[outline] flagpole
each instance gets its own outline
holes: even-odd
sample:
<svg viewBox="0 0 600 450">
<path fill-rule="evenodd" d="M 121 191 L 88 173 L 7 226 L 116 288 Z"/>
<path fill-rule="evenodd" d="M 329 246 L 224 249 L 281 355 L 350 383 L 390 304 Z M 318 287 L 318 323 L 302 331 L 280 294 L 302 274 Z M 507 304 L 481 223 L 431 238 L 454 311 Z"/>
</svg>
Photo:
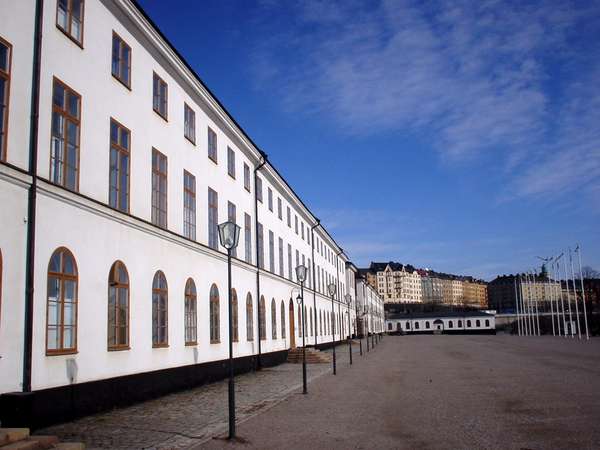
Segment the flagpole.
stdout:
<svg viewBox="0 0 600 450">
<path fill-rule="evenodd" d="M 516 276 L 515 277 L 513 281 L 514 281 L 515 305 L 517 320 L 517 327 L 518 335 L 521 336 L 521 328 L 519 310 L 520 310 L 519 306 L 519 302 L 517 289 Z"/>
<path fill-rule="evenodd" d="M 539 317 L 539 309 L 538 305 L 539 301 L 539 296 L 537 290 L 538 285 L 536 280 L 537 276 L 535 269 L 532 272 L 533 283 L 535 295 L 535 311 L 536 323 L 537 335 L 540 336 L 541 334 L 540 330 Z"/>
<path fill-rule="evenodd" d="M 553 301 L 554 297 L 553 292 L 551 280 L 550 276 L 548 280 L 549 296 L 550 296 L 551 316 L 552 328 L 553 336 L 556 336 L 554 318 L 554 308 Z M 552 262 L 553 257 L 548 260 Z"/>
<path fill-rule="evenodd" d="M 564 272 L 566 285 L 567 293 L 567 303 L 569 311 L 569 334 L 570 334 L 572 338 L 574 338 L 574 334 L 572 318 L 572 312 L 570 300 L 570 292 L 568 276 L 567 271 L 567 265 L 565 262 L 564 268 Z"/>
<path fill-rule="evenodd" d="M 581 340 L 581 332 L 580 321 L 578 305 L 578 297 L 576 291 L 575 275 L 574 274 L 573 262 L 571 249 L 569 247 L 569 257 L 571 269 L 571 273 L 573 284 L 573 289 L 575 300 L 575 304 L 577 321 L 577 325 L 578 339 Z"/>
<path fill-rule="evenodd" d="M 532 293 L 532 288 L 531 283 L 530 274 L 527 270 L 526 274 L 526 278 L 528 294 L 528 309 L 529 317 L 530 335 L 535 335 L 534 319 L 533 315 L 532 298 L 533 298 Z"/>
<path fill-rule="evenodd" d="M 561 310 L 563 325 L 563 335 L 566 339 L 567 335 L 566 321 L 564 303 L 563 298 L 563 294 L 562 283 L 560 279 L 560 265 L 558 261 L 563 256 L 562 252 L 561 255 L 557 258 L 557 262 L 556 266 L 558 278 L 560 297 L 561 306 Z"/>
<path fill-rule="evenodd" d="M 582 297 L 584 314 L 584 319 L 586 330 L 586 339 L 589 340 L 589 336 L 587 316 L 585 297 L 584 283 L 582 270 L 581 255 L 581 248 L 578 243 L 575 251 L 577 252 L 578 256 L 579 265 L 579 269 L 581 284 Z"/>
</svg>

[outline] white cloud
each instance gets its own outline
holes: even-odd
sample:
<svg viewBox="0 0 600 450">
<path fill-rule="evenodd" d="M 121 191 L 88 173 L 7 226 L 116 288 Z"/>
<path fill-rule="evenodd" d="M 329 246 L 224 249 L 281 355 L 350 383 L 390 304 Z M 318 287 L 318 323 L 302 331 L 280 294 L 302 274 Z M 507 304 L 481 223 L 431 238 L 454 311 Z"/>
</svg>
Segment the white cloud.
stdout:
<svg viewBox="0 0 600 450">
<path fill-rule="evenodd" d="M 582 188 L 589 192 L 597 192 L 600 172 L 599 134 L 600 130 L 600 69 L 598 45 L 583 55 L 572 48 L 571 42 L 582 23 L 598 28 L 600 7 L 576 2 L 554 2 L 542 0 L 535 3 L 488 1 L 420 2 L 416 0 L 369 2 L 336 2 L 319 0 L 299 2 L 288 14 L 295 17 L 281 29 L 262 24 L 271 37 L 260 42 L 253 53 L 254 69 L 261 86 L 267 83 L 287 110 L 326 117 L 345 133 L 361 135 L 391 131 L 416 133 L 436 148 L 445 162 L 467 161 L 486 152 L 497 153 L 508 178 L 503 198 L 542 195 L 562 189 Z"/>
</svg>

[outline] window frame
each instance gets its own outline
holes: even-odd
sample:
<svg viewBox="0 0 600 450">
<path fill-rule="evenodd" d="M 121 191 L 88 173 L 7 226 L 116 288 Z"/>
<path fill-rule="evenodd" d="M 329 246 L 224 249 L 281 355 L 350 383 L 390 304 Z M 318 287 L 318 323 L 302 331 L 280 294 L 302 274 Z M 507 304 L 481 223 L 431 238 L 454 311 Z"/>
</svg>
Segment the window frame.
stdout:
<svg viewBox="0 0 600 450">
<path fill-rule="evenodd" d="M 246 162 L 245 161 L 243 166 L 244 168 L 244 187 L 246 191 L 250 193 L 251 191 L 250 172 L 250 168 Z"/>
<path fill-rule="evenodd" d="M 117 289 L 122 288 L 126 288 L 127 292 L 126 321 L 126 335 L 127 341 L 125 344 L 117 343 L 110 345 L 110 338 L 111 329 L 109 321 L 107 319 L 107 351 L 115 351 L 130 350 L 130 277 L 126 265 L 121 260 L 117 260 L 112 265 L 109 272 L 108 285 L 108 299 L 110 299 L 110 292 L 111 288 Z M 118 274 L 118 270 L 121 265 L 124 270 L 128 281 L 125 283 L 117 281 L 114 285 L 111 282 L 111 277 Z M 116 301 L 114 306 L 115 312 L 115 323 L 113 328 L 113 332 L 119 328 L 118 315 L 119 309 L 118 302 Z M 110 309 L 110 301 L 106 304 Z M 118 332 L 114 335 L 118 337 Z M 117 340 L 115 337 L 115 343 Z"/>
<path fill-rule="evenodd" d="M 207 126 L 207 154 L 209 159 L 216 164 L 218 164 L 218 138 L 216 132 L 209 126 Z M 211 136 L 214 136 L 214 155 L 213 152 L 213 147 L 211 144 Z"/>
<path fill-rule="evenodd" d="M 196 179 L 194 175 L 184 169 L 183 184 L 183 235 L 188 239 L 196 241 L 197 236 L 196 231 L 197 227 L 196 222 L 197 207 L 196 192 Z M 186 178 L 189 178 L 193 186 L 193 190 L 187 187 Z M 190 198 L 192 207 L 186 207 L 186 201 Z M 191 217 L 191 221 L 187 221 L 188 214 L 185 213 L 189 213 L 189 217 Z"/>
<path fill-rule="evenodd" d="M 196 123 L 195 110 L 189 106 L 187 102 L 184 102 L 184 137 L 191 143 L 196 147 Z M 188 123 L 188 114 L 192 122 L 191 127 L 191 131 L 192 135 L 190 136 L 188 133 L 188 129 L 190 126 Z"/>
<path fill-rule="evenodd" d="M 151 222 L 155 225 L 162 229 L 168 229 L 168 157 L 162 153 L 157 149 L 153 147 L 152 150 L 152 178 L 151 182 L 152 186 L 151 211 Z M 154 166 L 154 155 L 156 154 L 158 159 L 164 158 L 165 162 L 165 170 L 164 174 L 165 188 L 164 196 L 165 200 L 164 221 L 164 225 L 160 223 L 160 204 L 156 209 L 158 212 L 158 221 L 154 221 L 155 214 L 154 198 L 154 193 L 157 192 L 160 197 L 160 189 L 158 191 L 154 189 L 154 176 L 158 177 L 159 182 L 163 174 L 160 170 L 160 163 L 157 170 Z M 160 183 L 157 184 L 160 187 Z"/>
<path fill-rule="evenodd" d="M 218 215 L 218 193 L 209 186 L 208 189 L 208 212 L 207 216 L 208 224 L 208 247 L 212 249 L 217 251 L 219 250 Z M 213 199 L 211 199 L 211 194 L 214 194 Z"/>
<path fill-rule="evenodd" d="M 81 0 L 81 15 L 80 19 L 81 29 L 81 41 L 77 40 L 71 33 L 71 24 L 72 24 L 70 19 L 72 15 L 71 11 L 72 9 L 72 0 L 67 0 L 67 21 L 69 30 L 65 30 L 59 23 L 58 19 L 59 1 L 56 2 L 56 9 L 55 22 L 56 28 L 82 49 L 83 49 L 84 34 L 85 24 L 85 0 Z"/>
<path fill-rule="evenodd" d="M 169 326 L 168 315 L 168 282 L 162 270 L 157 270 L 153 276 L 152 285 L 152 348 L 165 348 L 169 346 L 169 331 L 168 324 Z M 155 308 L 154 295 L 160 295 L 164 292 L 165 300 L 165 307 L 163 312 L 165 333 L 165 340 L 160 342 L 158 330 L 162 327 L 158 322 L 158 318 L 160 310 L 159 302 L 157 302 L 156 312 L 157 314 L 157 341 L 154 340 L 154 322 Z M 155 281 L 157 276 L 163 276 L 166 288 L 154 288 Z"/>
<path fill-rule="evenodd" d="M 4 45 L 8 50 L 8 58 L 7 62 L 8 66 L 8 71 L 0 69 L 0 77 L 4 79 L 6 84 L 5 87 L 6 91 L 5 100 L 5 111 L 2 124 L 0 124 L 4 132 L 2 136 L 0 136 L 0 161 L 7 161 L 8 145 L 9 112 L 10 110 L 10 94 L 11 82 L 12 62 L 13 48 L 11 44 L 0 36 L 0 44 Z"/>
<path fill-rule="evenodd" d="M 231 289 L 232 309 L 232 342 L 236 343 L 239 342 L 239 312 L 238 308 L 239 304 L 236 290 L 233 288 Z"/>
<path fill-rule="evenodd" d="M 65 247 L 59 247 L 51 253 L 48 263 L 47 276 L 46 309 L 45 338 L 45 352 L 46 356 L 66 355 L 78 353 L 78 322 L 79 302 L 78 298 L 79 278 L 79 272 L 76 259 L 71 251 Z M 61 325 L 56 324 L 57 327 L 60 326 L 57 330 L 60 334 L 59 343 L 60 341 L 60 347 L 56 349 L 48 349 L 48 342 L 49 320 L 49 298 L 50 278 L 51 274 L 56 275 L 60 283 L 60 292 L 61 300 L 56 302 L 58 308 L 60 304 L 60 309 Z M 64 281 L 75 281 L 75 301 L 73 303 L 75 307 L 73 336 L 74 334 L 74 347 L 64 348 L 64 328 L 65 324 L 64 319 Z M 65 251 L 72 258 L 75 275 L 66 275 L 61 272 L 50 272 L 50 264 L 55 254 L 59 251 L 64 254 Z M 60 264 L 63 264 L 63 256 L 62 254 Z"/>
<path fill-rule="evenodd" d="M 193 346 L 197 345 L 198 332 L 197 334 L 198 327 L 197 324 L 197 309 L 198 305 L 197 298 L 197 289 L 193 278 L 189 277 L 186 282 L 184 290 L 184 338 L 185 346 Z M 188 316 L 193 314 L 192 321 L 193 325 L 188 324 Z M 192 336 L 193 333 L 194 340 L 189 340 L 187 336 Z M 192 308 L 188 308 L 188 303 L 194 307 Z M 193 292 L 190 288 L 193 288 Z"/>
<path fill-rule="evenodd" d="M 271 307 L 271 336 L 272 340 L 276 340 L 278 339 L 277 324 L 277 307 L 276 302 L 274 298 L 272 298 Z"/>
<path fill-rule="evenodd" d="M 132 63 L 131 65 L 132 57 L 132 50 L 131 48 L 120 35 L 113 30 L 112 35 L 111 61 L 111 75 L 126 88 L 131 91 L 131 81 Z M 127 82 L 121 78 L 122 61 L 122 57 L 123 47 L 126 47 L 129 51 L 129 55 L 126 64 L 128 75 L 128 82 Z M 119 41 L 120 45 L 119 46 L 118 65 L 119 73 L 115 74 L 113 66 L 113 61 L 114 41 L 115 37 Z"/>
<path fill-rule="evenodd" d="M 250 292 L 248 292 L 246 298 L 246 340 L 250 342 L 254 342 L 253 314 L 253 303 L 252 296 Z"/>
<path fill-rule="evenodd" d="M 220 344 L 220 296 L 217 285 L 213 283 L 210 288 L 209 295 L 209 334 L 210 344 Z M 216 331 L 216 337 L 214 334 Z M 216 293 L 216 295 L 212 294 Z"/>
<path fill-rule="evenodd" d="M 131 131 L 117 120 L 111 117 L 109 126 L 112 127 L 113 122 L 117 127 L 117 140 L 119 140 L 121 130 L 128 132 L 128 140 L 129 148 L 122 147 L 119 142 L 113 143 L 111 130 L 109 127 L 109 196 L 108 203 L 112 208 L 129 214 L 130 210 L 130 189 L 131 167 Z M 127 198 L 127 208 L 124 210 L 120 204 L 120 194 L 122 190 L 121 184 L 120 163 L 117 167 L 117 185 L 116 189 L 117 193 L 117 197 L 116 205 L 111 205 L 111 177 L 110 154 L 113 150 L 113 146 L 121 158 L 124 154 L 128 157 L 127 172 L 127 184 L 126 188 Z"/>
<path fill-rule="evenodd" d="M 50 135 L 50 153 L 49 157 L 50 165 L 49 169 L 50 181 L 53 184 L 75 192 L 79 192 L 80 159 L 81 139 L 80 140 L 81 130 L 81 119 L 83 103 L 81 95 L 59 79 L 54 76 L 52 86 L 52 101 Z M 66 186 L 66 180 L 64 166 L 62 172 L 62 182 L 55 182 L 52 175 L 53 147 L 52 147 L 54 135 L 52 130 L 53 128 L 52 124 L 55 113 L 61 115 L 64 121 L 63 128 L 63 135 L 65 150 L 64 152 L 66 156 L 67 138 L 67 132 L 66 128 L 69 121 L 73 122 L 77 127 L 76 163 L 75 188 L 71 189 Z M 65 99 L 67 93 L 74 95 L 79 99 L 78 110 L 79 117 L 75 118 L 68 111 L 68 109 L 62 109 L 54 104 L 54 93 L 55 83 L 61 85 L 65 92 Z M 63 161 L 67 160 L 69 156 L 63 157 Z M 66 164 L 63 162 L 63 166 Z"/>
<path fill-rule="evenodd" d="M 229 146 L 227 146 L 227 172 L 230 177 L 235 180 L 236 178 L 235 155 L 235 151 Z"/>
<path fill-rule="evenodd" d="M 152 97 L 152 103 L 153 111 L 159 116 L 163 119 L 168 122 L 168 100 L 169 96 L 168 89 L 168 83 L 153 70 Z M 155 80 L 158 80 L 159 86 L 158 93 L 160 93 L 160 83 L 164 84 L 165 88 L 165 99 L 164 101 L 165 109 L 164 116 L 160 111 L 160 105 L 164 102 L 160 102 L 160 96 L 154 91 L 155 87 Z M 158 97 L 159 98 L 158 109 L 155 105 L 154 99 Z"/>
<path fill-rule="evenodd" d="M 267 339 L 266 334 L 266 307 L 265 302 L 264 295 L 261 295 L 259 302 L 259 336 L 261 341 L 265 340 Z"/>
</svg>

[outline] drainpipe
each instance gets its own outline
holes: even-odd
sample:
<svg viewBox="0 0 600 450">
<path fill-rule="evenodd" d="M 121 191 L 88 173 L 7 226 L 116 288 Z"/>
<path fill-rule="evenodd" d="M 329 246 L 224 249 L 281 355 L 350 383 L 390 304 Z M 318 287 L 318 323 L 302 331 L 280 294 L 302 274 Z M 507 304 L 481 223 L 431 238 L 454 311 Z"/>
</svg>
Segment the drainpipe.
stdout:
<svg viewBox="0 0 600 450">
<path fill-rule="evenodd" d="M 338 297 L 338 302 L 340 302 L 342 293 L 341 292 L 339 278 L 339 268 L 338 263 L 339 263 L 338 259 L 341 254 L 343 253 L 343 249 L 340 248 L 340 250 L 336 255 L 335 263 L 336 269 L 336 277 Z M 342 323 L 343 323 L 341 319 L 341 308 L 340 310 L 340 323 L 339 327 L 340 335 L 340 342 L 342 339 Z M 334 337 L 334 346 L 335 344 L 335 335 Z"/>
<path fill-rule="evenodd" d="M 39 105 L 41 58 L 43 15 L 43 0 L 36 0 L 33 60 L 31 105 L 30 113 L 29 160 L 29 174 L 32 178 L 28 193 L 28 202 L 26 248 L 25 310 L 24 325 L 24 347 L 23 360 L 22 391 L 27 393 L 31 392 L 32 367 L 32 347 L 34 292 L 34 281 L 35 269 L 34 265 L 35 253 L 35 234 L 37 183 L 37 173 Z"/>
<path fill-rule="evenodd" d="M 315 284 L 316 286 L 315 269 L 314 235 L 314 231 L 320 224 L 320 220 L 316 217 L 316 224 L 311 226 L 311 244 L 312 266 L 312 283 L 314 311 L 314 316 L 315 324 L 317 324 L 316 301 L 316 291 Z M 317 345 L 317 333 L 314 334 L 315 342 L 315 349 Z"/>
<path fill-rule="evenodd" d="M 262 340 L 260 324 L 260 273 L 259 258 L 258 235 L 258 209 L 257 172 L 267 163 L 267 155 L 261 151 L 260 160 L 260 164 L 254 168 L 254 187 L 255 231 L 255 241 L 256 285 L 257 311 L 258 339 L 258 347 L 257 370 L 260 370 L 262 366 L 261 361 L 261 340 Z M 264 242 L 264 234 L 263 236 L 263 244 Z"/>
</svg>

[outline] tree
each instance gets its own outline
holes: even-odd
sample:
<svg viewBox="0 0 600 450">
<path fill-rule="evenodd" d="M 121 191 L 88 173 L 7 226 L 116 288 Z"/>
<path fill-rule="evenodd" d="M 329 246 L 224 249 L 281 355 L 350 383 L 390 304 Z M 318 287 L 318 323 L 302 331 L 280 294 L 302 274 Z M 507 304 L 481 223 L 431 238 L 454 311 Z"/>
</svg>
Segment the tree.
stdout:
<svg viewBox="0 0 600 450">
<path fill-rule="evenodd" d="M 589 266 L 583 266 L 581 272 L 584 279 L 600 278 L 600 273 Z"/>
</svg>

